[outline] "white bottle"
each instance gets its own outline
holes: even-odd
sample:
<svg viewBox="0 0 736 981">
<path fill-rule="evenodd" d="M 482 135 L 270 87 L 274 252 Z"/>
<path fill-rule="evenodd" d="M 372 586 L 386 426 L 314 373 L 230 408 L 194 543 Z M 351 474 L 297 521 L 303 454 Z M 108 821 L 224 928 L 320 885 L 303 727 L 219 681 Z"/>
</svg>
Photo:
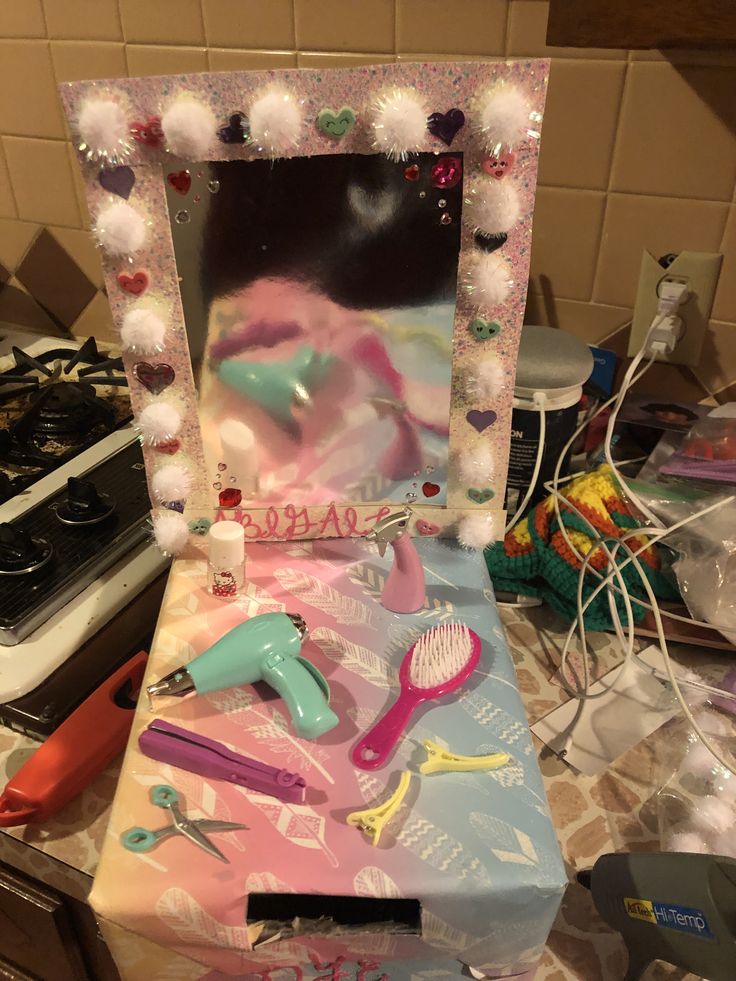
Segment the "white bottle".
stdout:
<svg viewBox="0 0 736 981">
<path fill-rule="evenodd" d="M 207 589 L 214 596 L 225 601 L 233 601 L 241 594 L 245 579 L 245 558 L 244 529 L 240 523 L 228 520 L 215 522 L 209 529 L 208 538 L 209 553 L 208 558 Z"/>
<path fill-rule="evenodd" d="M 223 461 L 226 466 L 225 478 L 242 492 L 244 499 L 256 497 L 259 489 L 257 453 L 254 432 L 241 421 L 229 417 L 220 424 L 219 429 Z"/>
</svg>

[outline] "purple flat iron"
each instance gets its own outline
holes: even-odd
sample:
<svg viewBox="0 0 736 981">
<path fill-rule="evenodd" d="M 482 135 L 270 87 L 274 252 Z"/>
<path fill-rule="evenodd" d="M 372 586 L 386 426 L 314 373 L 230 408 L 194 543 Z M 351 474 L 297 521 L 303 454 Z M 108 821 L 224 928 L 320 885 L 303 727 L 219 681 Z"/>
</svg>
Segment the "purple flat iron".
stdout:
<svg viewBox="0 0 736 981">
<path fill-rule="evenodd" d="M 231 751 L 221 743 L 176 726 L 160 719 L 154 719 L 139 737 L 139 748 L 148 757 L 206 777 L 224 780 L 257 792 L 267 794 L 289 803 L 305 803 L 306 782 L 300 775 L 262 763 Z"/>
</svg>

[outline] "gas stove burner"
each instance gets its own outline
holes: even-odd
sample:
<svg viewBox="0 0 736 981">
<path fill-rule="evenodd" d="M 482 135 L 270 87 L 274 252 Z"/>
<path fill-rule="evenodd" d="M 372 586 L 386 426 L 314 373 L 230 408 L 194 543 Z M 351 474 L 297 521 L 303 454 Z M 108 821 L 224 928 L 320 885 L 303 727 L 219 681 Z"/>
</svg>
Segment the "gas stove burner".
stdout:
<svg viewBox="0 0 736 981">
<path fill-rule="evenodd" d="M 8 523 L 2 523 L 0 527 L 0 575 L 7 576 L 17 576 L 24 575 L 37 571 L 47 564 L 53 555 L 53 546 L 44 539 L 36 538 Z"/>
<path fill-rule="evenodd" d="M 39 449 L 43 448 L 44 438 L 73 437 L 87 436 L 97 425 L 103 425 L 107 433 L 115 427 L 115 409 L 98 398 L 93 385 L 87 382 L 59 381 L 42 388 L 31 396 L 29 409 L 20 420 L 11 426 L 11 435 L 24 444 L 34 438 Z"/>
<path fill-rule="evenodd" d="M 122 359 L 99 351 L 93 337 L 78 347 L 56 347 L 32 353 L 16 347 L 12 349 L 12 366 L 0 372 L 0 479 L 0 502 L 16 495 L 40 477 L 49 473 L 118 428 L 132 417 Z"/>
</svg>

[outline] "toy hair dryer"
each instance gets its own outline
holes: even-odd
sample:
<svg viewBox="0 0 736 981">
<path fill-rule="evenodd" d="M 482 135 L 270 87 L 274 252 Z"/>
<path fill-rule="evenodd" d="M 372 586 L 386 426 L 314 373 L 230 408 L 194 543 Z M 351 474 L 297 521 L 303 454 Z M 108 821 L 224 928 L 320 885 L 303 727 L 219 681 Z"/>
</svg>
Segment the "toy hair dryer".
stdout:
<svg viewBox="0 0 736 981">
<path fill-rule="evenodd" d="M 425 604 L 425 580 L 423 566 L 407 529 L 409 520 L 413 512 L 407 506 L 399 511 L 388 516 L 376 523 L 373 529 L 366 537 L 377 544 L 380 556 L 384 556 L 388 543 L 394 547 L 394 561 L 381 595 L 381 603 L 385 609 L 397 613 L 414 613 Z"/>
<path fill-rule="evenodd" d="M 300 655 L 302 642 L 308 633 L 307 625 L 300 615 L 284 613 L 266 613 L 253 618 L 237 626 L 192 661 L 176 669 L 147 688 L 148 697 L 170 695 L 179 697 L 194 692 L 201 694 L 241 685 L 264 681 L 277 691 L 287 705 L 296 731 L 303 738 L 316 739 L 338 725 L 338 718 L 329 707 L 329 685 L 316 667 Z"/>
</svg>

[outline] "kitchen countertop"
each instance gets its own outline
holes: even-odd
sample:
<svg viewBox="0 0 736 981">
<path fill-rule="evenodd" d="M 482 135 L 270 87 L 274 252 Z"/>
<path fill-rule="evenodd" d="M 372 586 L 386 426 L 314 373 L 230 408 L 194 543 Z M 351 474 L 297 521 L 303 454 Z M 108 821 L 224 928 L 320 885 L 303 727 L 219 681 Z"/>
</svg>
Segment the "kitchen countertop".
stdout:
<svg viewBox="0 0 736 981">
<path fill-rule="evenodd" d="M 683 740 L 672 739 L 673 731 L 685 734 L 682 722 L 671 723 L 625 754 L 602 774 L 593 778 L 576 774 L 541 746 L 540 766 L 563 855 L 571 878 L 577 869 L 589 867 L 602 852 L 656 850 L 659 843 L 655 795 L 677 763 Z M 92 785 L 52 821 L 42 826 L 5 829 L 0 842 L 0 858 L 23 871 L 80 898 L 86 896 L 104 835 L 119 768 L 119 760 L 99 776 Z M 546 981 L 618 981 L 623 975 L 626 955 L 621 938 L 607 927 L 597 915 L 588 892 L 581 885 L 570 884 L 555 923 L 537 977 Z M 543 607 L 525 610 L 505 609 L 501 612 L 529 720 L 532 724 L 567 698 L 554 679 L 565 632 L 558 617 Z M 3 786 L 38 745 L 26 737 L 0 728 L 0 776 Z M 733 656 L 700 648 L 673 647 L 676 659 L 715 679 L 733 665 Z M 588 640 L 603 673 L 617 661 L 615 640 L 607 634 L 591 634 Z M 646 979 L 683 977 L 682 972 L 673 972 L 657 964 L 646 973 Z M 193 964 L 192 978 L 199 977 Z"/>
</svg>

